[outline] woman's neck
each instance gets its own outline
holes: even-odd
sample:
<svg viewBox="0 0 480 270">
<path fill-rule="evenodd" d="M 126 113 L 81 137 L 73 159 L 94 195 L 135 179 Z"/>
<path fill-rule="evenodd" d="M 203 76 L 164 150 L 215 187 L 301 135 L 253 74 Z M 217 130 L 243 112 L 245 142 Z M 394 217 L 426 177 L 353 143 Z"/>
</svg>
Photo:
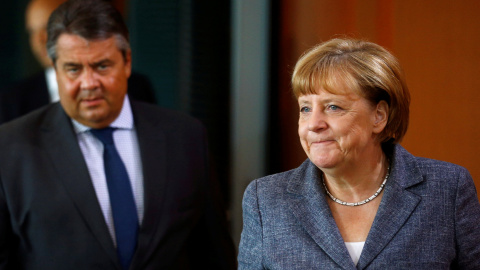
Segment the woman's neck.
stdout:
<svg viewBox="0 0 480 270">
<path fill-rule="evenodd" d="M 389 164 L 385 154 L 381 150 L 377 153 L 370 155 L 369 159 L 360 160 L 355 164 L 350 163 L 338 168 L 322 169 L 325 183 L 330 193 L 335 197 L 341 200 L 349 202 L 356 202 L 364 200 L 373 195 L 378 189 L 382 182 L 383 182 L 388 171 Z"/>
</svg>

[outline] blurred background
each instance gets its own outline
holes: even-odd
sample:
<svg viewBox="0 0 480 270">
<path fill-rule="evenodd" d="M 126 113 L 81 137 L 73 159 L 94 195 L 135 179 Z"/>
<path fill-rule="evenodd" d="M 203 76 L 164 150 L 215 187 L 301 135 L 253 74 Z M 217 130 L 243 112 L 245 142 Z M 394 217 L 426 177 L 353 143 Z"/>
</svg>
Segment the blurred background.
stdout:
<svg viewBox="0 0 480 270">
<path fill-rule="evenodd" d="M 410 126 L 402 145 L 414 155 L 449 161 L 464 166 L 471 172 L 478 190 L 480 190 L 480 168 L 478 155 L 480 151 L 480 19 L 480 1 L 474 0 L 457 1 L 443 0 L 211 0 L 207 1 L 177 0 L 111 0 L 125 16 L 131 35 L 133 69 L 150 78 L 159 105 L 183 111 L 200 119 L 208 129 L 213 176 L 219 180 L 229 215 L 233 239 L 238 243 L 242 227 L 241 202 L 244 189 L 255 178 L 295 168 L 306 158 L 298 140 L 297 129 L 298 108 L 291 92 L 289 80 L 296 61 L 303 52 L 318 43 L 337 36 L 346 36 L 366 39 L 384 46 L 397 56 L 405 71 L 412 98 Z M 6 1 L 0 12 L 0 89 L 41 70 L 29 49 L 24 15 L 28 0 Z"/>
</svg>

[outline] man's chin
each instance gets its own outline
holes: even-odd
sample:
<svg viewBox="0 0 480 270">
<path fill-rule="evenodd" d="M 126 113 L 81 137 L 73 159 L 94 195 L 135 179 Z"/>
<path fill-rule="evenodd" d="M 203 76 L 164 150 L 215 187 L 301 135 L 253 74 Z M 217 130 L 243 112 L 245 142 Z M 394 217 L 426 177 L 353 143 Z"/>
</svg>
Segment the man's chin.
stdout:
<svg viewBox="0 0 480 270">
<path fill-rule="evenodd" d="M 109 126 L 113 121 L 116 117 L 110 117 L 107 113 L 101 112 L 88 112 L 83 115 L 76 121 L 78 121 L 82 124 L 92 128 L 103 128 Z"/>
</svg>

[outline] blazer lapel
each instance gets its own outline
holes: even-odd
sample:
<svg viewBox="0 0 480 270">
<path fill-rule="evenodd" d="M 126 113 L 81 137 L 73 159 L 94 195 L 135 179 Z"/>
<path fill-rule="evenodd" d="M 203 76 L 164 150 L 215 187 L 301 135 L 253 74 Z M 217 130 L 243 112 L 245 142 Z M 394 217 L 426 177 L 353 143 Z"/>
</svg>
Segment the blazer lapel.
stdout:
<svg viewBox="0 0 480 270">
<path fill-rule="evenodd" d="M 288 185 L 287 192 L 290 192 L 290 208 L 295 216 L 300 222 L 304 228 L 312 238 L 325 253 L 343 269 L 355 269 L 355 266 L 350 256 L 328 206 L 323 188 L 321 187 L 319 175 L 321 173 L 308 159 L 297 170 L 297 172 Z"/>
<path fill-rule="evenodd" d="M 142 112 L 141 108 L 136 106 L 132 101 L 132 108 L 142 161 L 144 188 L 144 217 L 140 229 L 138 240 L 137 249 L 132 262 L 132 269 L 141 269 L 142 263 L 146 262 L 155 250 L 155 246 L 158 244 L 160 221 L 165 222 L 167 217 L 159 215 L 162 211 L 165 194 L 167 187 L 167 138 L 165 134 L 159 126 L 158 119 L 150 118 L 148 114 Z"/>
<path fill-rule="evenodd" d="M 400 146 L 396 146 L 390 178 L 387 182 L 379 209 L 376 215 L 357 265 L 357 269 L 365 269 L 388 244 L 409 218 L 421 200 L 419 196 L 407 190 L 407 188 L 416 184 L 420 183 L 423 179 L 418 169 L 412 156 Z"/>
<path fill-rule="evenodd" d="M 86 224 L 90 229 L 112 261 L 118 265 L 116 252 L 101 211 L 88 170 L 71 124 L 70 120 L 64 112 L 59 103 L 56 103 L 45 119 L 47 119 L 42 125 L 43 142 L 45 146 L 45 150 L 50 157 L 53 165 L 58 174 L 58 178 L 65 187 L 68 193 L 75 204 L 79 213 L 83 218 Z"/>
</svg>

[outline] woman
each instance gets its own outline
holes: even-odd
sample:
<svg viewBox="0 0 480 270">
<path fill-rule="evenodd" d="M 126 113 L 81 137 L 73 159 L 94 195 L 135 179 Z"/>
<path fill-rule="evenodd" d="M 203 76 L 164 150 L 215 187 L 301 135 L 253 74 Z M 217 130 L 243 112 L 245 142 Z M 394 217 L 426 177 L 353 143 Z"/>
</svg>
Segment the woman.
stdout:
<svg viewBox="0 0 480 270">
<path fill-rule="evenodd" d="M 398 144 L 405 134 L 408 124 L 410 96 L 400 67 L 395 57 L 383 48 L 373 43 L 348 39 L 333 39 L 317 46 L 302 56 L 296 65 L 292 79 L 292 86 L 300 107 L 298 132 L 302 146 L 308 158 L 301 166 L 293 170 L 255 180 L 246 189 L 243 202 L 244 222 L 239 254 L 239 269 L 480 269 L 480 207 L 473 182 L 467 170 L 457 165 L 413 156 Z"/>
</svg>

